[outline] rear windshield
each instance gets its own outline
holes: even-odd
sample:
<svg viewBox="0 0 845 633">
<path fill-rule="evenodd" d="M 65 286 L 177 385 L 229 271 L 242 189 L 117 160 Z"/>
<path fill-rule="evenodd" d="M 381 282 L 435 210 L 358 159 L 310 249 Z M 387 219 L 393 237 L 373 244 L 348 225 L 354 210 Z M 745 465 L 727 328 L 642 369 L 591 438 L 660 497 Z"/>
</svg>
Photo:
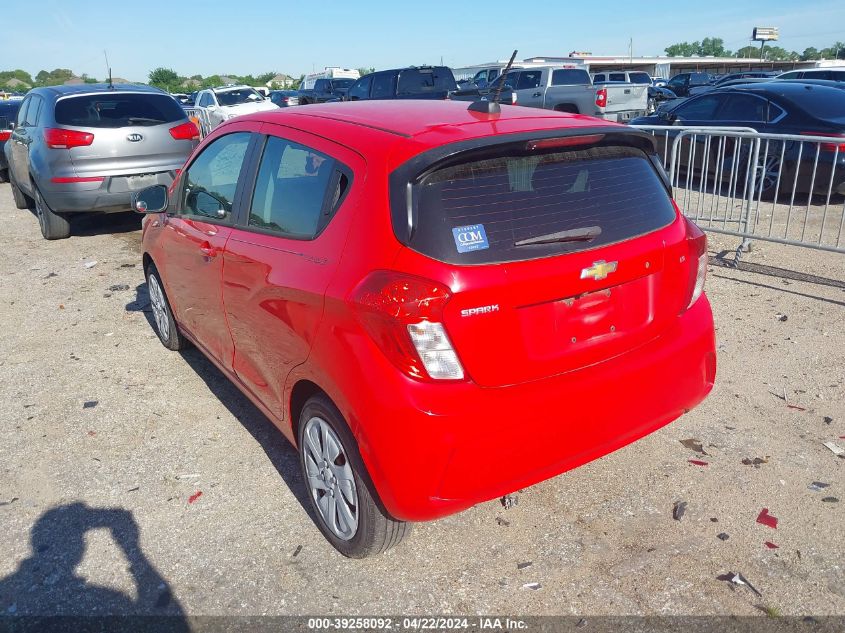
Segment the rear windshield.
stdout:
<svg viewBox="0 0 845 633">
<path fill-rule="evenodd" d="M 809 90 L 796 90 L 784 91 L 784 97 L 793 101 L 812 117 L 823 120 L 841 122 L 845 121 L 845 89 L 834 88 L 825 86 L 814 86 Z M 823 91 L 823 99 L 819 96 Z"/>
<path fill-rule="evenodd" d="M 630 73 L 628 75 L 630 83 L 639 84 L 651 84 L 651 79 L 648 73 L 643 72 L 641 73 Z"/>
<path fill-rule="evenodd" d="M 447 68 L 442 68 L 408 69 L 400 72 L 397 89 L 398 96 L 404 95 L 458 90 L 452 72 Z"/>
<path fill-rule="evenodd" d="M 346 78 L 342 79 L 333 79 L 332 84 L 334 88 L 348 88 L 353 84 L 355 80 L 350 78 Z"/>
<path fill-rule="evenodd" d="M 676 216 L 668 193 L 646 154 L 640 150 L 623 146 L 614 146 L 522 156 L 509 155 L 462 163 L 432 172 L 414 185 L 412 191 L 416 220 L 409 246 L 417 251 L 441 261 L 458 264 L 482 264 L 526 260 L 585 250 L 639 236 L 668 225 Z"/>
<path fill-rule="evenodd" d="M 589 85 L 591 82 L 589 74 L 585 70 L 577 69 L 559 69 L 552 72 L 552 85 Z"/>
<path fill-rule="evenodd" d="M 184 110 L 171 96 L 158 94 L 126 94 L 108 93 L 104 94 L 68 97 L 61 99 L 56 103 L 55 116 L 56 122 L 61 125 L 97 128 L 117 128 L 131 126 L 151 126 L 179 121 L 186 117 Z"/>
</svg>

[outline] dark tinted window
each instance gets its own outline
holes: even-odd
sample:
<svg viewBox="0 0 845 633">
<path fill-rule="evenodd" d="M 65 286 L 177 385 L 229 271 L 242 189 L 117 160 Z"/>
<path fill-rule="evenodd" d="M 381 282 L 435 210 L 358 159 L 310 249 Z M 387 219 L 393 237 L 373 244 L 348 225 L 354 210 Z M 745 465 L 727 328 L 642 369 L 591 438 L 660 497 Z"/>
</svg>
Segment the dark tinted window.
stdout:
<svg viewBox="0 0 845 633">
<path fill-rule="evenodd" d="M 27 118 L 28 111 L 33 99 L 32 97 L 28 97 L 23 101 L 17 116 L 16 127 L 24 127 L 28 125 L 26 120 Z"/>
<path fill-rule="evenodd" d="M 348 92 L 348 97 L 350 100 L 363 99 L 367 99 L 369 95 L 370 86 L 372 82 L 372 75 L 367 75 L 356 82 L 351 86 Z"/>
<path fill-rule="evenodd" d="M 353 84 L 355 80 L 350 78 L 344 79 L 333 79 L 331 83 L 332 83 L 333 88 L 348 88 Z"/>
<path fill-rule="evenodd" d="M 717 95 L 707 95 L 707 96 L 696 98 L 684 103 L 672 111 L 677 115 L 680 120 L 709 120 L 713 118 L 717 109 L 723 100 Z"/>
<path fill-rule="evenodd" d="M 801 107 L 806 112 L 814 117 L 826 120 L 834 120 L 840 123 L 845 121 L 845 90 L 837 88 L 822 86 L 812 86 L 812 89 L 790 90 L 785 98 Z M 793 107 L 791 103 L 786 102 L 784 107 L 788 112 Z"/>
<path fill-rule="evenodd" d="M 37 95 L 33 95 L 32 100 L 27 113 L 27 125 L 32 126 L 39 126 L 41 121 L 44 108 L 44 99 Z"/>
<path fill-rule="evenodd" d="M 372 99 L 382 99 L 394 97 L 394 85 L 395 73 L 387 72 L 385 73 L 377 73 L 373 75 L 371 95 L 370 95 Z"/>
<path fill-rule="evenodd" d="M 56 104 L 55 114 L 56 122 L 61 125 L 100 128 L 117 128 L 129 126 L 150 126 L 179 121 L 185 118 L 185 113 L 177 101 L 168 95 L 156 94 L 139 94 L 103 93 L 105 94 L 74 96 L 60 99 Z"/>
<path fill-rule="evenodd" d="M 595 74 L 593 80 L 596 83 L 601 83 L 606 81 L 605 74 Z M 553 82 L 552 80 L 553 85 L 558 85 L 558 81 L 554 78 L 558 73 L 562 73 L 564 71 L 554 71 L 553 76 Z"/>
<path fill-rule="evenodd" d="M 16 118 L 21 105 L 21 101 L 11 101 L 9 102 L 0 102 L 0 130 L 8 130 L 11 124 L 16 122 Z"/>
<path fill-rule="evenodd" d="M 524 71 L 520 74 L 516 88 L 518 89 L 530 89 L 539 87 L 542 75 L 542 71 L 538 70 L 534 70 L 530 71 Z"/>
<path fill-rule="evenodd" d="M 519 75 L 519 71 L 509 71 L 505 76 L 504 81 L 504 85 L 510 86 L 511 88 L 515 87 L 518 80 Z"/>
<path fill-rule="evenodd" d="M 710 81 L 710 76 L 705 73 L 691 73 L 690 76 L 690 85 L 707 85 Z"/>
<path fill-rule="evenodd" d="M 620 73 L 610 73 L 609 76 L 609 80 L 611 81 L 626 82 L 627 80 L 626 76 L 624 72 Z"/>
<path fill-rule="evenodd" d="M 234 133 L 219 138 L 207 146 L 203 151 L 191 164 L 185 176 L 185 184 L 182 213 L 218 219 L 227 217 L 218 213 L 220 209 L 228 215 L 231 211 L 239 177 L 251 136 L 249 133 Z"/>
<path fill-rule="evenodd" d="M 651 84 L 651 78 L 649 74 L 645 72 L 636 72 L 632 73 L 629 73 L 629 82 L 637 84 Z"/>
<path fill-rule="evenodd" d="M 780 79 L 797 79 L 801 77 L 803 73 L 799 71 L 792 71 L 781 74 L 776 78 Z"/>
<path fill-rule="evenodd" d="M 552 85 L 588 85 L 591 83 L 589 75 L 586 71 L 578 69 L 559 69 L 552 72 Z M 598 79 L 599 74 L 596 81 L 604 81 L 603 76 L 601 80 Z"/>
<path fill-rule="evenodd" d="M 754 96 L 741 94 L 727 95 L 723 106 L 717 114 L 716 120 L 727 121 L 758 122 L 762 122 L 767 120 L 768 108 L 768 104 L 766 100 Z"/>
<path fill-rule="evenodd" d="M 324 227 L 341 197 L 346 184 L 344 180 L 346 176 L 339 170 L 337 162 L 329 156 L 299 144 L 275 137 L 269 137 L 265 146 L 255 187 L 249 218 L 249 226 L 274 231 L 301 238 L 312 238 Z"/>
<path fill-rule="evenodd" d="M 323 91 L 327 90 L 330 86 L 329 80 L 325 79 L 319 79 L 315 81 L 314 90 L 317 91 Z"/>
<path fill-rule="evenodd" d="M 445 67 L 436 67 L 432 68 L 412 69 L 402 70 L 399 75 L 397 90 L 398 96 L 404 96 L 416 94 L 457 90 L 457 86 L 451 71 Z"/>
<path fill-rule="evenodd" d="M 668 194 L 647 155 L 640 150 L 624 147 L 602 147 L 590 149 L 523 156 L 509 155 L 462 163 L 435 171 L 414 185 L 412 192 L 416 221 L 409 247 L 442 261 L 464 264 L 493 263 L 537 258 L 582 250 L 627 239 L 653 231 L 670 223 L 676 215 Z M 517 242 L 564 231 L 589 231 L 595 235 L 589 240 L 516 246 Z M 471 234 L 478 248 L 466 249 L 466 236 Z"/>
</svg>

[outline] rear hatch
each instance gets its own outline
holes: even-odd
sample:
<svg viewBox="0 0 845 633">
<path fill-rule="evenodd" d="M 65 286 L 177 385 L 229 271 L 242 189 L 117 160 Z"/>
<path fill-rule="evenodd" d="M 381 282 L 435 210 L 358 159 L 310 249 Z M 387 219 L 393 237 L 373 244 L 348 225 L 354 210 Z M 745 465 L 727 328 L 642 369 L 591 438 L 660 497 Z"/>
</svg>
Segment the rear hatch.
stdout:
<svg viewBox="0 0 845 633">
<path fill-rule="evenodd" d="M 602 86 L 607 95 L 607 105 L 600 109 L 602 113 L 617 113 L 631 110 L 638 111 L 645 111 L 647 107 L 648 85 L 640 84 L 614 84 L 610 83 Z"/>
<path fill-rule="evenodd" d="M 80 177 L 112 177 L 108 188 L 119 190 L 140 188 L 149 184 L 142 177 L 127 180 L 126 176 L 141 176 L 175 170 L 181 167 L 198 141 L 185 132 L 186 128 L 172 133 L 173 129 L 188 123 L 187 115 L 175 99 L 166 94 L 117 92 L 113 92 L 65 97 L 57 101 L 55 115 L 56 123 L 62 128 L 68 128 L 92 134 L 94 139 L 90 144 L 71 147 L 68 151 L 76 174 Z"/>
<path fill-rule="evenodd" d="M 520 142 L 454 156 L 422 172 L 406 189 L 412 199 L 393 206 L 394 233 L 406 245 L 394 266 L 399 270 L 443 281 L 453 292 L 443 311 L 443 323 L 468 376 L 479 385 L 493 387 L 534 380 L 586 367 L 627 352 L 658 336 L 685 307 L 684 293 L 689 284 L 689 263 L 684 264 L 686 230 L 652 156 L 636 144 L 648 142 L 629 133 Z M 392 194 L 401 190 L 392 181 Z M 624 144 L 628 135 L 634 145 Z"/>
</svg>

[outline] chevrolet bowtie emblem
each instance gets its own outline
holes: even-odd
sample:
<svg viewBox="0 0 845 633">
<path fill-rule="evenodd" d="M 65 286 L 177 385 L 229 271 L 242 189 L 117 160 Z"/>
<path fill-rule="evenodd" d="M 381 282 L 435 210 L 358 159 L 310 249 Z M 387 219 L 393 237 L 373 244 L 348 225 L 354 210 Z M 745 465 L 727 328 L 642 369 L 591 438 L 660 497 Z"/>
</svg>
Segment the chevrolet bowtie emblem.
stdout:
<svg viewBox="0 0 845 633">
<path fill-rule="evenodd" d="M 595 280 L 603 280 L 611 273 L 616 272 L 618 261 L 608 262 L 604 260 L 600 260 L 593 263 L 593 265 L 587 268 L 581 270 L 580 278 L 582 279 L 591 278 Z"/>
</svg>

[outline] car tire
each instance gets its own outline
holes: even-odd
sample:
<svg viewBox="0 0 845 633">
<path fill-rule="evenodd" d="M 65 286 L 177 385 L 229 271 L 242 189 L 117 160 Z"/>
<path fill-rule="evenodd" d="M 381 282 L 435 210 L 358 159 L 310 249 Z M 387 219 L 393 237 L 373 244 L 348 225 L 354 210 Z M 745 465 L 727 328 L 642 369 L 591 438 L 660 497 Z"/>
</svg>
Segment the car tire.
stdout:
<svg viewBox="0 0 845 633">
<path fill-rule="evenodd" d="M 302 474 L 315 522 L 327 540 L 344 556 L 358 559 L 379 554 L 400 543 L 411 532 L 411 524 L 391 518 L 381 506 L 359 454 L 357 444 L 338 409 L 325 395 L 317 395 L 307 401 L 300 414 L 298 433 L 298 445 Z"/>
<path fill-rule="evenodd" d="M 66 239 L 70 236 L 71 228 L 68 218 L 63 215 L 54 212 L 47 204 L 37 187 L 34 187 L 35 201 L 35 212 L 38 219 L 42 235 L 45 239 L 50 240 Z"/>
<path fill-rule="evenodd" d="M 32 205 L 31 199 L 27 196 L 23 192 L 14 181 L 10 177 L 10 184 L 15 205 L 17 209 L 29 209 Z"/>
<path fill-rule="evenodd" d="M 161 343 L 169 350 L 178 351 L 187 347 L 187 341 L 181 333 L 176 323 L 160 277 L 154 265 L 150 264 L 147 269 L 146 274 L 147 286 L 153 315 L 154 329 Z"/>
</svg>

